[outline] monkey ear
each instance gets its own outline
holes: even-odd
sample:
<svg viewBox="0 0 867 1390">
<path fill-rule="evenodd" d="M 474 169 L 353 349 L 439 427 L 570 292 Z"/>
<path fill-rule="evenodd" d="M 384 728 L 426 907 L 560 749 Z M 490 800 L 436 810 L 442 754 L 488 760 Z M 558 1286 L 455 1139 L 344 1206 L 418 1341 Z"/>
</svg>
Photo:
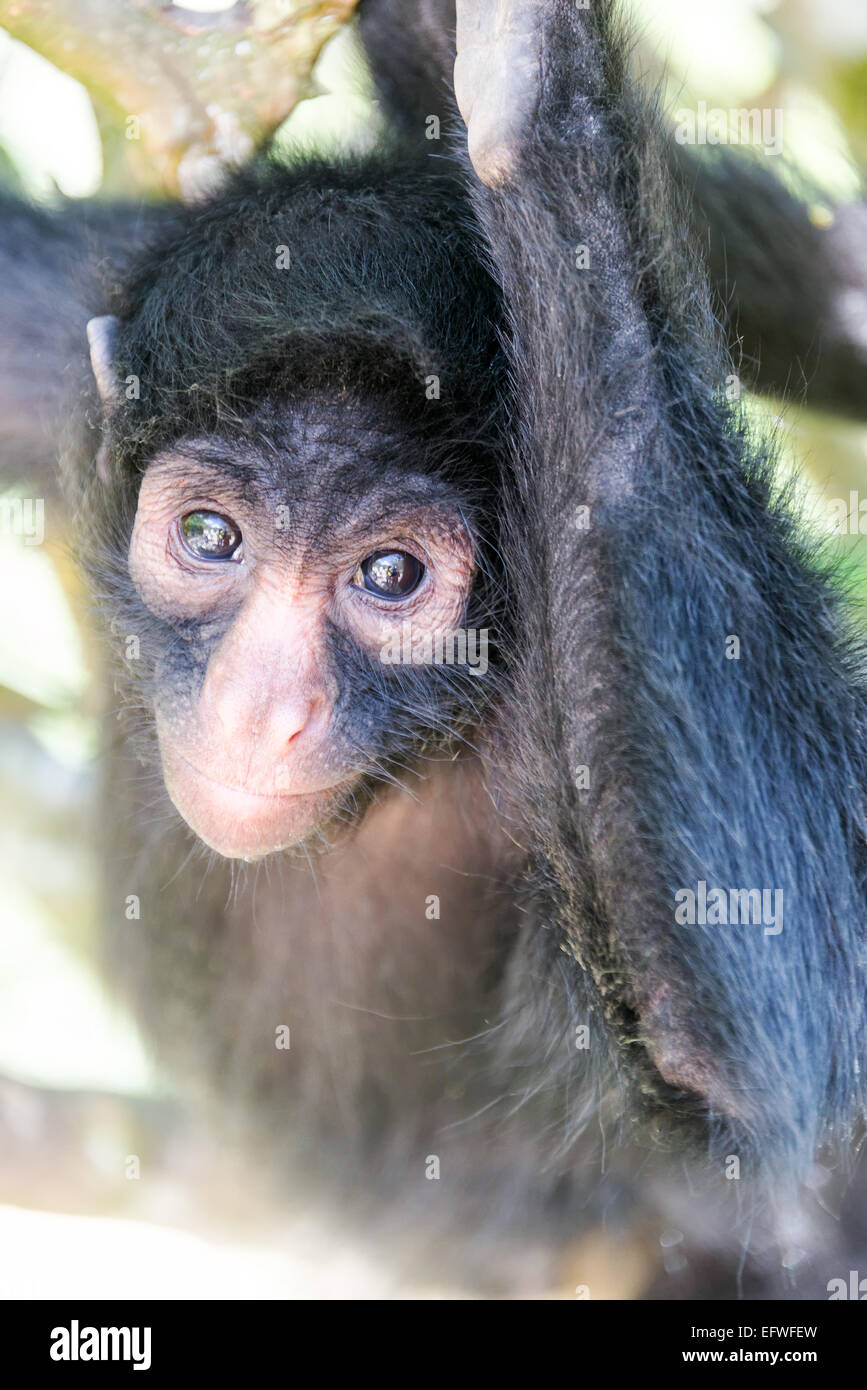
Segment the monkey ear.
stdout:
<svg viewBox="0 0 867 1390">
<path fill-rule="evenodd" d="M 86 327 L 92 369 L 107 420 L 120 399 L 120 385 L 115 372 L 114 360 L 119 322 L 113 314 L 91 318 Z M 109 455 L 109 430 L 106 424 L 95 462 L 96 472 L 103 483 L 108 484 L 110 480 Z"/>
<path fill-rule="evenodd" d="M 119 321 L 113 314 L 90 318 L 86 328 L 90 352 L 90 360 L 94 376 L 106 414 L 119 402 L 120 388 L 115 372 L 114 362 Z"/>
</svg>

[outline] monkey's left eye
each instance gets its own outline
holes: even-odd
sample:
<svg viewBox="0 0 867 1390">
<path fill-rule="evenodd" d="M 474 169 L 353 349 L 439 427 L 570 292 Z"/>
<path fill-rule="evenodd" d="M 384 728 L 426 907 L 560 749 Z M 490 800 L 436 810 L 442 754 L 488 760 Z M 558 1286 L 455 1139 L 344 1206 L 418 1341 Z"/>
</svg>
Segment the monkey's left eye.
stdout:
<svg viewBox="0 0 867 1390">
<path fill-rule="evenodd" d="M 180 532 L 185 548 L 198 559 L 225 560 L 234 557 L 241 543 L 241 532 L 229 518 L 214 512 L 202 510 L 188 513 L 180 520 Z"/>
<path fill-rule="evenodd" d="M 424 576 L 425 570 L 421 562 L 409 552 L 387 551 L 376 553 L 366 558 L 359 567 L 353 579 L 354 587 L 363 588 L 380 597 L 399 599 L 406 597 L 416 589 Z"/>
</svg>

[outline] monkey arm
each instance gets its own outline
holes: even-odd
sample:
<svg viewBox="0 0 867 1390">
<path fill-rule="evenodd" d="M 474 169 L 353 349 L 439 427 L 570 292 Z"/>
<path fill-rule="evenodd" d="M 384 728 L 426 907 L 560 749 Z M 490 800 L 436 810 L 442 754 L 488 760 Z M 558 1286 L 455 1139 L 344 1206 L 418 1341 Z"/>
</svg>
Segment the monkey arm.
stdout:
<svg viewBox="0 0 867 1390">
<path fill-rule="evenodd" d="M 736 363 L 745 385 L 807 402 L 810 406 L 861 419 L 867 414 L 867 203 L 827 207 L 821 226 L 812 221 L 809 205 L 793 196 L 775 173 L 748 157 L 717 150 L 710 159 L 698 157 L 686 147 L 672 145 L 675 170 L 689 197 L 689 216 L 727 321 Z M 824 205 L 827 200 L 816 190 L 815 203 Z"/>
<path fill-rule="evenodd" d="M 165 212 L 156 206 L 127 203 L 67 202 L 60 211 L 46 211 L 8 194 L 0 196 L 0 389 L 0 480 L 12 483 L 24 478 L 50 495 L 56 489 L 58 437 L 67 411 L 89 380 L 84 324 L 98 311 L 117 275 L 160 223 Z"/>
<path fill-rule="evenodd" d="M 565 948 L 589 971 L 623 1053 L 643 1070 L 642 1087 L 668 1103 L 676 1093 L 770 1150 L 806 1163 L 825 1125 L 852 1113 L 864 1030 L 863 988 L 865 708 L 861 658 L 847 638 L 838 601 L 772 490 L 772 456 L 744 435 L 741 419 L 723 398 L 730 362 L 723 350 L 657 123 L 630 89 L 617 24 L 609 6 L 490 2 L 459 5 L 456 87 L 477 175 L 476 209 L 509 310 L 514 391 L 513 488 L 505 545 L 520 639 L 512 655 L 512 701 L 502 742 L 516 751 L 510 775 L 518 805 L 524 806 L 542 880 L 558 890 L 557 928 Z M 755 890 L 767 908 L 752 924 L 706 921 L 700 899 L 714 887 L 729 895 Z M 700 905 L 691 919 L 675 916 L 686 894 Z M 513 78 L 506 97 L 496 78 L 506 70 Z"/>
<path fill-rule="evenodd" d="M 69 380 L 69 364 L 81 355 L 82 312 L 75 289 L 75 263 L 80 260 L 81 247 L 77 229 L 11 196 L 4 196 L 0 205 L 0 269 L 3 291 L 0 301 L 0 475 L 6 483 L 27 477 L 42 487 L 52 488 L 58 419 Z"/>
<path fill-rule="evenodd" d="M 814 226 L 807 208 L 768 167 L 740 154 L 709 150 L 710 158 L 668 141 L 672 176 L 685 190 L 684 216 L 688 218 L 695 244 L 705 256 L 743 383 L 760 391 L 805 399 L 811 406 L 863 419 L 867 408 L 867 204 L 832 208 L 830 226 Z M 437 114 L 446 130 L 453 112 L 452 90 L 455 20 L 455 0 L 361 0 L 360 30 L 381 102 L 392 125 L 402 128 L 408 140 L 423 141 L 427 116 Z M 816 191 L 816 201 L 828 201 Z"/>
</svg>

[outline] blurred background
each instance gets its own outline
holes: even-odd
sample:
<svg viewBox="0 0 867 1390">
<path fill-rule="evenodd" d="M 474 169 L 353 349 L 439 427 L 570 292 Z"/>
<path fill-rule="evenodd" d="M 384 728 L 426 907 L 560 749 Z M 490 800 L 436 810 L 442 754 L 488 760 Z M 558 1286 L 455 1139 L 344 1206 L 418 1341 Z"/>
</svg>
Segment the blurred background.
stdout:
<svg viewBox="0 0 867 1390">
<path fill-rule="evenodd" d="M 179 1121 L 130 1021 L 106 991 L 99 972 L 99 837 L 95 809 L 99 696 L 88 605 L 68 553 L 71 538 L 51 473 L 0 456 L 0 814 L 0 1241 L 7 1253 L 0 1279 L 3 1296 L 386 1297 L 397 1292 L 387 1269 L 320 1218 L 300 1210 L 275 1219 L 266 1195 L 228 1150 L 218 1162 Z M 278 143 L 360 147 L 374 138 L 379 117 L 354 30 L 351 0 L 331 4 L 188 0 L 184 7 L 119 0 L 0 0 L 0 187 L 48 206 L 98 196 L 152 197 L 167 192 L 194 199 L 274 129 Z M 640 64 L 663 88 L 670 112 L 697 105 L 781 108 L 785 114 L 785 160 L 836 203 L 864 197 L 858 170 L 867 167 L 867 5 L 851 0 L 635 0 Z M 867 428 L 785 403 L 753 398 L 748 408 L 781 430 L 781 471 L 797 475 L 807 507 L 821 528 L 829 500 L 867 489 Z M 612 1259 L 601 1240 L 594 1249 L 596 1296 L 633 1297 L 640 1294 L 660 1257 L 653 1237 Z M 867 535 L 839 541 L 867 600 Z M 147 1152 L 146 1176 L 130 1173 L 128 1159 Z"/>
</svg>

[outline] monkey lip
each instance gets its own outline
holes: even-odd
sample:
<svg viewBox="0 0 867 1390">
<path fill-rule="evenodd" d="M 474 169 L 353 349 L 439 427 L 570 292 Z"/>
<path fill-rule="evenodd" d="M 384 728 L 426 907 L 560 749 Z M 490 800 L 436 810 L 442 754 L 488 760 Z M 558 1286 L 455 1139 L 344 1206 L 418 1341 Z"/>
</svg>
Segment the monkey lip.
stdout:
<svg viewBox="0 0 867 1390">
<path fill-rule="evenodd" d="M 257 858 L 298 843 L 321 819 L 340 782 L 306 791 L 263 793 L 250 791 L 223 783 L 197 768 L 176 750 L 160 741 L 166 784 L 171 800 L 185 821 L 208 846 L 227 858 Z"/>
</svg>

